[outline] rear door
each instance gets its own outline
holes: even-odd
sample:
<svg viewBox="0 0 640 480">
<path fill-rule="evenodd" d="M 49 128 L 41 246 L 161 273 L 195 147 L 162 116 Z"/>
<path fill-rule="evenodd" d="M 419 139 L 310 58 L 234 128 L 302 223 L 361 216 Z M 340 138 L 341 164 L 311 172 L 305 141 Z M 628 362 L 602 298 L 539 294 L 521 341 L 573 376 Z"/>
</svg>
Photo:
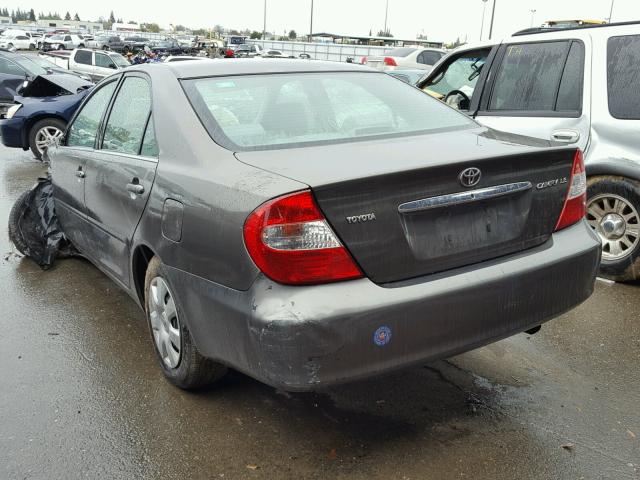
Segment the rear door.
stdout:
<svg viewBox="0 0 640 480">
<path fill-rule="evenodd" d="M 125 286 L 129 285 L 129 261 L 130 243 L 139 220 L 144 210 L 155 176 L 158 152 L 151 110 L 151 85 L 147 77 L 141 74 L 132 73 L 125 76 L 116 95 L 105 123 L 99 147 L 88 156 L 86 166 L 85 195 L 85 207 L 91 232 L 91 242 L 86 251 L 94 260 Z"/>
<path fill-rule="evenodd" d="M 584 53 L 591 50 L 589 37 L 579 40 L 566 39 L 519 43 L 508 43 L 501 46 L 494 63 L 477 112 L 477 120 L 486 125 L 499 130 L 555 141 L 585 149 L 589 143 L 591 105 L 585 92 L 590 92 L 591 58 Z"/>
<path fill-rule="evenodd" d="M 51 162 L 52 180 L 55 188 L 56 210 L 65 233 L 80 250 L 84 251 L 87 244 L 86 237 L 87 233 L 84 208 L 84 194 L 86 167 L 87 158 L 92 154 L 97 140 L 99 128 L 117 85 L 119 79 L 115 78 L 94 90 L 85 102 L 68 127 L 63 145 L 56 148 L 50 148 L 48 152 Z"/>
<path fill-rule="evenodd" d="M 93 52 L 89 50 L 77 50 L 73 56 L 73 64 L 68 66 L 72 69 L 86 74 L 88 74 L 94 81 L 93 72 Z"/>
<path fill-rule="evenodd" d="M 113 73 L 118 69 L 112 59 L 106 54 L 98 52 L 95 52 L 95 64 L 93 72 L 93 76 L 96 81 L 100 80 Z"/>
</svg>

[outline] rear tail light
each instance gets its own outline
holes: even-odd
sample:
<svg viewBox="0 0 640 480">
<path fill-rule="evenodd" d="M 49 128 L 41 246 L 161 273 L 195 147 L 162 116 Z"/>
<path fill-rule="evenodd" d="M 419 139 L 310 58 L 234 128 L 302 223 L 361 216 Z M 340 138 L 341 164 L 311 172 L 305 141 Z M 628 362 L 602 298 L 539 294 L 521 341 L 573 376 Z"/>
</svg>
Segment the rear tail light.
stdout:
<svg viewBox="0 0 640 480">
<path fill-rule="evenodd" d="M 397 64 L 394 58 L 392 57 L 385 57 L 384 60 L 385 65 L 390 66 L 397 66 Z"/>
<path fill-rule="evenodd" d="M 582 219 L 586 214 L 587 186 L 585 169 L 582 152 L 578 149 L 575 155 L 567 194 L 562 211 L 556 226 L 555 231 L 560 230 L 576 223 Z"/>
<path fill-rule="evenodd" d="M 360 64 L 365 65 L 367 64 L 368 60 L 369 59 L 365 56 L 361 58 L 360 63 Z"/>
<path fill-rule="evenodd" d="M 304 191 L 283 196 L 267 202 L 252 212 L 244 223 L 244 239 L 248 252 L 260 270 L 267 276 L 276 282 L 292 285 L 307 285 L 333 282 L 363 277 L 362 273 L 346 249 L 340 242 L 319 209 L 310 191 Z"/>
</svg>

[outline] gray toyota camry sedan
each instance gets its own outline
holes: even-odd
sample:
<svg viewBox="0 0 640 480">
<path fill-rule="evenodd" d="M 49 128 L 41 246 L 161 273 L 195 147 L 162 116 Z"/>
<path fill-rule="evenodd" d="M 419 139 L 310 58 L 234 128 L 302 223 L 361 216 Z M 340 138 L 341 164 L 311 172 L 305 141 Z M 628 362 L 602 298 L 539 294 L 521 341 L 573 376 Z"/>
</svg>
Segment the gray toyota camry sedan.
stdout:
<svg viewBox="0 0 640 480">
<path fill-rule="evenodd" d="M 355 65 L 294 60 L 185 62 L 132 67 L 101 82 L 84 101 L 59 145 L 49 150 L 58 216 L 67 235 L 78 250 L 135 299 L 145 309 L 158 362 L 167 378 L 181 388 L 194 388 L 221 378 L 228 366 L 284 390 L 311 390 L 463 352 L 536 327 L 583 302 L 592 292 L 600 254 L 600 242 L 584 220 L 586 183 L 581 151 L 488 129 L 393 77 Z"/>
</svg>

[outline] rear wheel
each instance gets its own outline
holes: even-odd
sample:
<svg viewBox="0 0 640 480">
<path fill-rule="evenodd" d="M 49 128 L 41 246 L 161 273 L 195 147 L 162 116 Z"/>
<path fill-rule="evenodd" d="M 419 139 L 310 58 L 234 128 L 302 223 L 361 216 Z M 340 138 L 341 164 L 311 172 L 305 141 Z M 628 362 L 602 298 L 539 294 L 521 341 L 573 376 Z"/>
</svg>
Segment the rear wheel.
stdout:
<svg viewBox="0 0 640 480">
<path fill-rule="evenodd" d="M 589 224 L 599 236 L 602 242 L 602 260 L 599 273 L 604 277 L 620 282 L 636 280 L 640 278 L 640 184 L 627 178 L 621 177 L 598 176 L 589 178 L 588 184 L 587 219 Z"/>
<path fill-rule="evenodd" d="M 61 44 L 57 46 L 57 49 L 60 50 L 64 50 L 64 45 Z"/>
<path fill-rule="evenodd" d="M 29 145 L 33 154 L 38 160 L 42 160 L 43 153 L 49 144 L 62 137 L 63 136 L 66 125 L 64 121 L 54 118 L 46 118 L 35 123 L 31 129 L 29 135 Z"/>
<path fill-rule="evenodd" d="M 165 377 L 173 384 L 184 389 L 195 389 L 211 383 L 221 378 L 227 371 L 226 367 L 200 355 L 194 343 L 189 330 L 184 321 L 184 315 L 180 308 L 167 279 L 163 266 L 158 257 L 153 257 L 148 266 L 145 279 L 145 309 L 155 352 Z"/>
<path fill-rule="evenodd" d="M 32 51 L 36 49 L 36 46 L 33 44 L 29 44 L 29 51 L 30 49 Z"/>
</svg>

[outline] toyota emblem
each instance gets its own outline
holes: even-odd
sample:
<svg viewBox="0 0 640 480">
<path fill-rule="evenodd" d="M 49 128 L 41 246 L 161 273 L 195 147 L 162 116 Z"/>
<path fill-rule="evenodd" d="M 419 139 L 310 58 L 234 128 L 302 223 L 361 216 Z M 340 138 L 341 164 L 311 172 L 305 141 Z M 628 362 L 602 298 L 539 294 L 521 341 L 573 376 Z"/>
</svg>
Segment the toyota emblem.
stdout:
<svg viewBox="0 0 640 480">
<path fill-rule="evenodd" d="M 474 187 L 480 182 L 482 174 L 479 168 L 473 167 L 465 169 L 461 172 L 459 176 L 459 180 L 462 186 L 467 187 Z"/>
</svg>

